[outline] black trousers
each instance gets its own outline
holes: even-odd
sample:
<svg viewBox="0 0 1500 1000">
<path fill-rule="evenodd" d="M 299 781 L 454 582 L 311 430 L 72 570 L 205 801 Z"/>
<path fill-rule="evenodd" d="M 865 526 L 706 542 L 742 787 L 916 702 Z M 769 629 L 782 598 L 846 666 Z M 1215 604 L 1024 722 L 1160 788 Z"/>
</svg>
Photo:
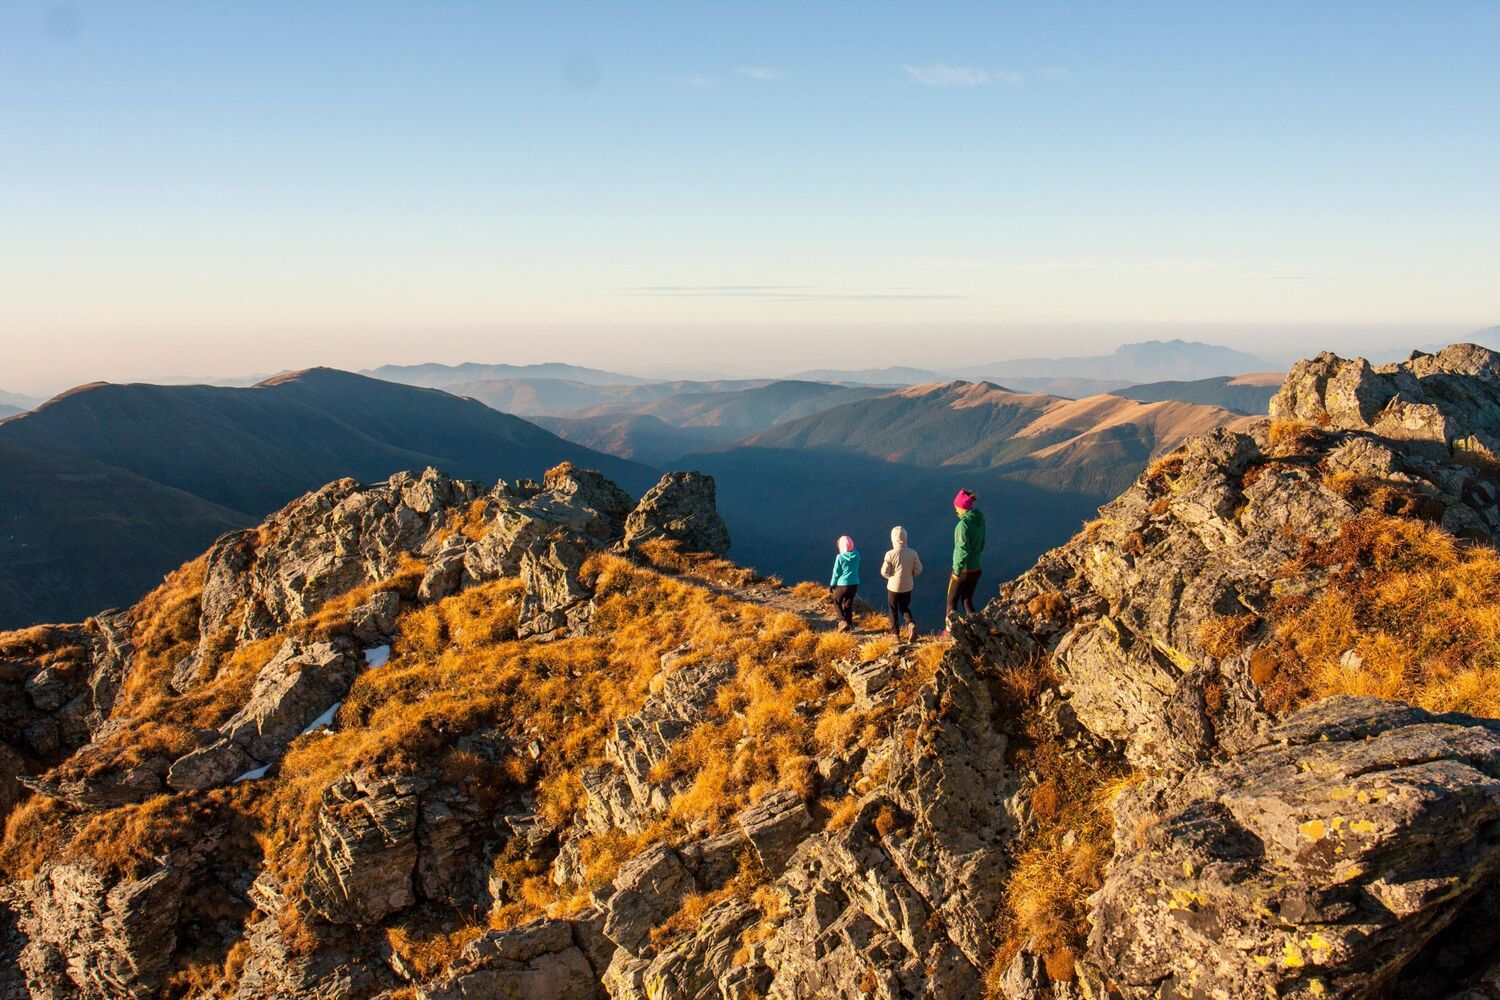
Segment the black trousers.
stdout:
<svg viewBox="0 0 1500 1000">
<path fill-rule="evenodd" d="M 897 634 L 898 639 L 903 616 L 905 620 L 915 626 L 915 621 L 910 609 L 912 595 L 911 591 L 900 593 L 892 591 L 887 591 L 887 610 L 892 631 Z"/>
<path fill-rule="evenodd" d="M 858 589 L 857 585 L 832 587 L 831 594 L 832 600 L 839 618 L 852 628 L 853 624 L 853 612 L 855 597 Z"/>
<path fill-rule="evenodd" d="M 947 616 L 952 617 L 961 608 L 971 614 L 976 610 L 973 601 L 982 571 L 976 569 L 964 571 L 950 575 L 947 596 Z"/>
</svg>

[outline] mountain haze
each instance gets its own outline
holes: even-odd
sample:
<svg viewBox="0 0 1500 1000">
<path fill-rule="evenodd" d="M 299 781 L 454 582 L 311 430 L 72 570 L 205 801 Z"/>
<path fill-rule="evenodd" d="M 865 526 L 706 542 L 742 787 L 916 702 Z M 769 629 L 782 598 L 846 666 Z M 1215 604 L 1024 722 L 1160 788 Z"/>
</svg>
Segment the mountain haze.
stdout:
<svg viewBox="0 0 1500 1000">
<path fill-rule="evenodd" d="M 432 388 L 445 388 L 457 384 L 491 380 L 526 379 L 539 378 L 563 380 L 593 385 L 626 385 L 647 383 L 651 380 L 634 376 L 562 363 L 547 363 L 524 365 L 471 363 L 450 365 L 433 363 L 409 365 L 387 365 L 359 373 L 387 381 Z"/>
<path fill-rule="evenodd" d="M 716 476 L 719 506 L 729 526 L 737 560 L 787 579 L 826 580 L 836 537 L 853 535 L 867 561 L 863 591 L 878 604 L 881 585 L 873 563 L 886 548 L 889 529 L 898 523 L 909 529 L 911 543 L 936 570 L 919 585 L 916 600 L 922 623 L 935 628 L 943 597 L 943 566 L 950 553 L 953 525 L 952 498 L 960 487 L 979 492 L 990 530 L 984 565 L 991 575 L 1018 572 L 1041 552 L 1067 538 L 1101 504 L 1126 486 L 1152 457 L 1193 435 L 1221 426 L 1241 426 L 1247 419 L 1222 409 L 1175 402 L 1144 403 L 1106 395 L 1077 400 L 1012 392 L 988 383 L 955 382 L 902 389 L 778 425 L 735 444 L 681 458 L 678 463 Z"/>
<path fill-rule="evenodd" d="M 1189 381 L 1168 381 L 1140 384 L 1113 390 L 1114 395 L 1144 401 L 1174 400 L 1216 406 L 1246 414 L 1265 414 L 1268 410 L 1270 401 L 1286 375 L 1272 371 Z"/>
<path fill-rule="evenodd" d="M 1002 381 L 1011 376 L 1105 379 L 1144 382 L 1197 379 L 1265 370 L 1276 367 L 1253 355 L 1217 345 L 1175 339 L 1168 341 L 1151 341 L 1122 345 L 1109 355 L 1085 357 L 1029 358 L 998 362 L 958 370 L 954 373 L 964 378 Z"/>
<path fill-rule="evenodd" d="M 435 466 L 476 479 L 534 477 L 558 462 L 571 461 L 607 472 L 628 489 L 643 490 L 656 476 L 647 467 L 583 448 L 523 420 L 441 391 L 404 386 L 329 369 L 315 369 L 276 377 L 251 388 L 96 384 L 66 392 L 34 411 L 0 422 L 0 477 L 30 481 L 34 487 L 9 511 L 9 544 L 39 553 L 27 576 L 50 561 L 49 573 L 71 582 L 48 593 L 72 592 L 67 603 L 31 602 L 26 609 L 0 605 L 0 622 L 12 625 L 61 616 L 77 608 L 116 605 L 132 599 L 204 543 L 202 530 L 174 538 L 166 528 L 178 514 L 194 525 L 248 524 L 307 490 L 336 479 L 378 480 L 397 470 Z M 80 544 L 92 541 L 138 552 L 125 569 L 64 562 L 44 545 L 65 524 Z M 130 496 L 114 494 L 82 504 L 77 497 L 96 488 L 79 484 L 113 481 L 102 470 L 131 485 Z M 151 492 L 141 480 L 170 493 L 172 516 L 142 500 Z M 21 568 L 7 560 L 0 590 L 21 592 Z M 31 458 L 41 452 L 49 461 L 38 468 Z"/>
</svg>

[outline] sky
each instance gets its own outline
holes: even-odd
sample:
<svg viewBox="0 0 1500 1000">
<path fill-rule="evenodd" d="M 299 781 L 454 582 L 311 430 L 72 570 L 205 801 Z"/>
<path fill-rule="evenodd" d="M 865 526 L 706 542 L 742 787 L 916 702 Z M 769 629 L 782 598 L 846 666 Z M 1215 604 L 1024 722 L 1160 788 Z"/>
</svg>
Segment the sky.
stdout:
<svg viewBox="0 0 1500 1000">
<path fill-rule="evenodd" d="M 1422 343 L 1500 322 L 1500 2 L 814 3 L 545 2 L 0 1 L 0 389 L 44 394 L 78 382 L 438 361 L 566 361 L 616 369 L 779 373 L 808 367 L 941 366 L 1025 356 L 1100 353 L 1123 341 L 1177 335 L 1272 354 Z"/>
</svg>

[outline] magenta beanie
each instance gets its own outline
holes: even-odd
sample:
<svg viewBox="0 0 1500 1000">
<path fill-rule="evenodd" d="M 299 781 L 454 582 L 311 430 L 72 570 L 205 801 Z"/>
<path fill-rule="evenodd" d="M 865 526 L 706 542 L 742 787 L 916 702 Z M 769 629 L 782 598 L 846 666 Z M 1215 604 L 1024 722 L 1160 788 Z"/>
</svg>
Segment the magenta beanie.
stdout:
<svg viewBox="0 0 1500 1000">
<path fill-rule="evenodd" d="M 960 489 L 954 499 L 954 507 L 958 509 L 966 511 L 972 509 L 977 499 L 976 495 L 966 490 Z"/>
<path fill-rule="evenodd" d="M 853 551 L 855 547 L 853 539 L 849 536 L 845 535 L 838 539 L 837 545 L 839 552 L 848 552 Z"/>
</svg>

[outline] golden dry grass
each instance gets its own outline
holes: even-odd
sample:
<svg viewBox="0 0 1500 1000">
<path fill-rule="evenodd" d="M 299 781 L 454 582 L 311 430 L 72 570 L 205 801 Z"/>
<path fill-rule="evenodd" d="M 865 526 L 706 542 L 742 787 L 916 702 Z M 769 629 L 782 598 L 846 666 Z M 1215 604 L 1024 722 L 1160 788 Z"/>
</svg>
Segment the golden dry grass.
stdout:
<svg viewBox="0 0 1500 1000">
<path fill-rule="evenodd" d="M 1405 701 L 1435 712 L 1458 711 L 1489 717 L 1500 715 L 1500 554 L 1488 546 L 1466 545 L 1441 529 L 1421 521 L 1368 512 L 1346 523 L 1333 543 L 1309 548 L 1299 563 L 1285 568 L 1292 575 L 1314 568 L 1331 568 L 1331 583 L 1311 595 L 1283 598 L 1271 608 L 1273 638 L 1252 660 L 1253 676 L 1261 685 L 1266 706 L 1279 713 L 1333 694 L 1369 695 Z"/>
<path fill-rule="evenodd" d="M 386 940 L 395 956 L 419 979 L 426 979 L 439 973 L 462 952 L 463 948 L 482 934 L 484 928 L 478 925 L 465 923 L 453 929 L 428 930 L 399 925 L 388 928 L 385 933 Z"/>
<path fill-rule="evenodd" d="M 1071 980 L 1075 956 L 1083 953 L 1088 932 L 1086 897 L 1101 885 L 1103 870 L 1112 852 L 1113 825 L 1111 807 L 1125 773 L 1122 765 L 1107 762 L 1088 769 L 1062 753 L 1050 728 L 1036 708 L 1040 693 L 1057 682 L 1046 660 L 1008 664 L 992 672 L 990 687 L 998 718 L 1009 721 L 1014 733 L 1012 766 L 1020 772 L 1035 771 L 1039 779 L 1030 796 L 1034 828 L 1015 845 L 997 937 L 1000 942 L 987 977 L 987 994 L 999 997 L 998 979 L 1020 949 L 1027 948 L 1041 956 L 1055 982 Z"/>
</svg>

